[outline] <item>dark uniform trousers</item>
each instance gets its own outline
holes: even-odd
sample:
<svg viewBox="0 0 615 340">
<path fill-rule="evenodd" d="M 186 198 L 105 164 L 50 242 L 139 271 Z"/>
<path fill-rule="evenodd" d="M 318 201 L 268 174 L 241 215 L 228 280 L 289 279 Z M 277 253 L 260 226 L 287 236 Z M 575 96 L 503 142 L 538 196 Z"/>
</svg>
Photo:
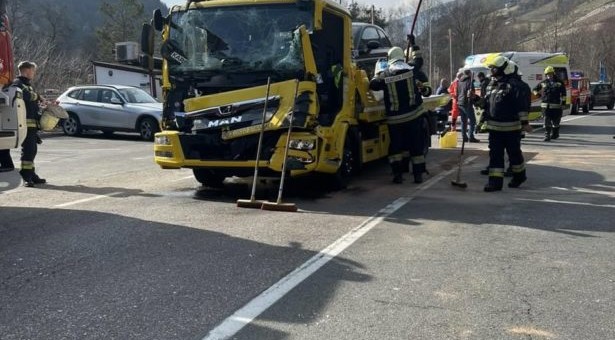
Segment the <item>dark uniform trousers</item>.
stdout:
<svg viewBox="0 0 615 340">
<path fill-rule="evenodd" d="M 420 117 L 406 122 L 388 125 L 390 138 L 389 151 L 389 161 L 394 174 L 399 174 L 403 172 L 409 172 L 409 164 L 412 163 L 412 170 L 416 177 L 425 172 L 425 157 L 423 153 L 425 148 L 425 144 L 422 122 L 422 118 Z"/>
<path fill-rule="evenodd" d="M 489 184 L 494 187 L 501 188 L 503 185 L 503 181 L 505 170 L 504 152 L 506 151 L 508 155 L 513 174 L 513 182 L 520 182 L 524 181 L 526 176 L 524 160 L 521 149 L 521 144 L 520 131 L 489 131 L 489 153 L 490 157 L 489 170 Z"/>
<path fill-rule="evenodd" d="M 559 135 L 559 128 L 561 120 L 563 113 L 561 108 L 553 109 L 555 108 L 544 108 L 543 111 L 544 121 L 545 135 L 549 137 L 553 130 L 553 139 L 557 138 Z"/>
<path fill-rule="evenodd" d="M 36 177 L 35 174 L 34 160 L 36 156 L 37 152 L 38 128 L 34 127 L 28 127 L 27 131 L 27 135 L 22 144 L 21 163 L 21 169 L 20 173 L 25 181 L 32 181 Z"/>
</svg>

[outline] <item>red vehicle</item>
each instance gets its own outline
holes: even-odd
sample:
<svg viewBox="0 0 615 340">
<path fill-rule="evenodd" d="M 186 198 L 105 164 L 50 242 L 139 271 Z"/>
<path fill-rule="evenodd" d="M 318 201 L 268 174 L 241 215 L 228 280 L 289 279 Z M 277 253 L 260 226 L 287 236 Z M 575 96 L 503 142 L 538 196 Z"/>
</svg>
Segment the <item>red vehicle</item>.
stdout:
<svg viewBox="0 0 615 340">
<path fill-rule="evenodd" d="M 13 57 L 11 47 L 11 37 L 8 19 L 6 15 L 6 0 L 0 0 L 0 87 L 7 84 L 11 83 L 13 78 Z"/>
<path fill-rule="evenodd" d="M 583 113 L 588 113 L 590 104 L 591 95 L 589 83 L 590 83 L 589 78 L 585 77 L 582 72 L 572 71 L 571 74 L 571 114 L 575 115 L 579 113 L 579 108 L 581 108 Z"/>
</svg>

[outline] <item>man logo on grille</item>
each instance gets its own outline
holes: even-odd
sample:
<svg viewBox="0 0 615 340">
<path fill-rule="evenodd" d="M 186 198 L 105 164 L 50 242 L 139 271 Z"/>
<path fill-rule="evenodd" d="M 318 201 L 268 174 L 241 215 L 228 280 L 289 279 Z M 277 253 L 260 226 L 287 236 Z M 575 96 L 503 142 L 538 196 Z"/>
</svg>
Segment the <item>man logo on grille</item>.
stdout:
<svg viewBox="0 0 615 340">
<path fill-rule="evenodd" d="M 224 116 L 226 116 L 233 113 L 233 105 L 227 105 L 225 106 L 221 106 L 218 108 L 219 112 L 219 115 Z"/>
</svg>

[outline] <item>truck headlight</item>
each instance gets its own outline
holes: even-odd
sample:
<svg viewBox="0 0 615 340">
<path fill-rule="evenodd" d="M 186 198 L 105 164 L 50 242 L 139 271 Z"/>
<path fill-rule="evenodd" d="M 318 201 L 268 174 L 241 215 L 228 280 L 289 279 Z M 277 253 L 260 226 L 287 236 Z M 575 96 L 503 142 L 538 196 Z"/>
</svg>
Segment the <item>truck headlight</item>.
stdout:
<svg viewBox="0 0 615 340">
<path fill-rule="evenodd" d="M 170 139 L 166 136 L 159 136 L 155 137 L 155 144 L 162 145 L 171 145 L 171 143 Z"/>
<path fill-rule="evenodd" d="M 315 140 L 305 140 L 297 139 L 295 140 L 291 140 L 289 143 L 289 148 L 291 149 L 307 151 L 308 150 L 313 150 L 316 146 Z"/>
</svg>

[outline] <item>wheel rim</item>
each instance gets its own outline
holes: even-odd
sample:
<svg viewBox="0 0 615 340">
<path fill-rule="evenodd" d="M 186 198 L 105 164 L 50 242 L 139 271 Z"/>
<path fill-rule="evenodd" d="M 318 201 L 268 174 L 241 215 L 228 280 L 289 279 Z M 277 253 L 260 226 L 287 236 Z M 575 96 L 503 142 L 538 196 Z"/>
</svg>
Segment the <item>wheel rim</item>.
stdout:
<svg viewBox="0 0 615 340">
<path fill-rule="evenodd" d="M 354 155 L 352 151 L 352 150 L 348 149 L 344 150 L 344 155 L 343 160 L 344 158 L 344 162 L 342 165 L 342 175 L 346 177 L 348 177 L 353 173 Z"/>
<path fill-rule="evenodd" d="M 68 117 L 64 123 L 64 129 L 67 134 L 75 134 L 77 130 L 77 123 L 74 117 L 70 116 Z"/>
<path fill-rule="evenodd" d="M 152 136 L 152 131 L 153 129 L 152 124 L 149 120 L 145 120 L 141 122 L 140 127 L 140 132 L 141 136 L 145 139 L 150 139 Z"/>
</svg>

